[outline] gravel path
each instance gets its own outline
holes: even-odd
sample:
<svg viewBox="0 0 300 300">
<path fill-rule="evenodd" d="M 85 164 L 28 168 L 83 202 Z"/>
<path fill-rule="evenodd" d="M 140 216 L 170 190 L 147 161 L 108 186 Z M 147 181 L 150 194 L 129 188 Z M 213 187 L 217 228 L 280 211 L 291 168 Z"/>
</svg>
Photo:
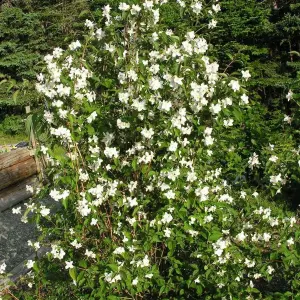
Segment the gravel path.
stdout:
<svg viewBox="0 0 300 300">
<path fill-rule="evenodd" d="M 32 248 L 27 245 L 27 240 L 34 240 L 36 236 L 36 232 L 35 228 L 33 224 L 26 224 L 21 221 L 21 217 L 25 210 L 24 202 L 20 204 L 15 207 L 22 206 L 22 214 L 17 215 L 12 213 L 12 208 L 0 213 L 0 264 L 4 261 L 7 265 L 6 271 L 10 271 L 16 266 L 29 257 L 32 252 Z"/>
</svg>

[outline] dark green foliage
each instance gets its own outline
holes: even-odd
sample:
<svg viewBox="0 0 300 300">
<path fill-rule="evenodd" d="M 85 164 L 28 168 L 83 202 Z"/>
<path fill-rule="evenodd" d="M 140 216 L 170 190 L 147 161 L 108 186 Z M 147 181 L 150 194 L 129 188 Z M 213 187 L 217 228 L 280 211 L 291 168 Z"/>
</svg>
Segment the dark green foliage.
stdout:
<svg viewBox="0 0 300 300">
<path fill-rule="evenodd" d="M 24 121 L 21 116 L 17 115 L 9 115 L 11 116 L 6 116 L 3 121 L 0 125 L 0 131 L 1 131 L 5 134 L 9 135 L 13 135 L 17 134 L 24 133 L 25 125 Z"/>
<path fill-rule="evenodd" d="M 34 109 L 38 101 L 38 96 L 34 89 L 34 81 L 37 73 L 41 71 L 43 66 L 41 58 L 55 47 L 63 47 L 83 32 L 83 21 L 91 16 L 86 0 L 42 1 L 30 0 L 12 1 L 3 1 L 0 5 L 0 115 L 0 124 L 6 114 L 18 114 L 24 116 L 25 111 L 24 106 L 29 104 Z"/>
<path fill-rule="evenodd" d="M 0 48 L 0 53 L 1 57 L 0 62 L 0 69 L 2 73 L 8 76 L 12 76 L 14 79 L 19 80 L 23 78 L 32 79 L 34 78 L 37 64 L 40 60 L 42 51 L 46 49 L 47 47 L 45 43 L 44 31 L 40 22 L 38 14 L 34 13 L 25 13 L 19 8 L 4 8 L 0 14 L 0 37 L 1 41 Z"/>
</svg>

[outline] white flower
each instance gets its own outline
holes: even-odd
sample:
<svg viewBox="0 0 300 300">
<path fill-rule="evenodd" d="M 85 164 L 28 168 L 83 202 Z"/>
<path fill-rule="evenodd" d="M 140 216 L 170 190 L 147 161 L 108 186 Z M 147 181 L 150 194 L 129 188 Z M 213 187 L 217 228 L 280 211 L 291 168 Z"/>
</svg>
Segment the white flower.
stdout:
<svg viewBox="0 0 300 300">
<path fill-rule="evenodd" d="M 132 285 L 137 285 L 138 283 L 138 278 L 136 278 L 132 281 Z"/>
<path fill-rule="evenodd" d="M 189 172 L 187 174 L 187 181 L 189 182 L 193 182 L 197 180 L 197 176 L 195 172 L 193 171 Z"/>
<path fill-rule="evenodd" d="M 125 103 L 127 104 L 129 99 L 130 94 L 127 92 L 120 92 L 118 95 L 118 97 L 120 101 L 120 102 Z"/>
<path fill-rule="evenodd" d="M 143 260 L 138 261 L 137 264 L 138 267 L 143 267 L 141 268 L 145 267 L 148 267 L 150 265 L 150 261 L 148 255 L 144 255 L 146 256 L 143 258 Z"/>
<path fill-rule="evenodd" d="M 217 21 L 213 19 L 213 20 L 210 21 L 208 25 L 208 28 L 211 29 L 216 27 L 217 23 Z"/>
<path fill-rule="evenodd" d="M 164 236 L 169 238 L 171 235 L 171 230 L 168 228 L 167 227 L 164 231 Z"/>
<path fill-rule="evenodd" d="M 170 190 L 167 192 L 163 194 L 169 199 L 175 199 L 175 193 L 171 190 Z"/>
<path fill-rule="evenodd" d="M 41 208 L 40 212 L 43 217 L 44 217 L 50 214 L 50 209 L 45 207 L 46 206 L 41 206 Z"/>
<path fill-rule="evenodd" d="M 154 130 L 152 128 L 148 129 L 147 128 L 143 128 L 143 130 L 141 132 L 142 136 L 146 138 L 146 139 L 150 139 L 152 138 L 154 134 Z"/>
<path fill-rule="evenodd" d="M 158 108 L 163 111 L 168 111 L 166 112 L 170 111 L 171 107 L 172 107 L 172 103 L 170 101 L 166 101 L 164 100 L 159 103 L 159 107 Z"/>
<path fill-rule="evenodd" d="M 152 10 L 152 9 L 154 5 L 153 1 L 151 0 L 145 0 L 145 2 L 143 4 L 144 8 L 148 10 Z"/>
<path fill-rule="evenodd" d="M 245 94 L 244 93 L 241 97 L 242 103 L 245 104 L 249 104 L 249 97 Z"/>
<path fill-rule="evenodd" d="M 214 252 L 216 256 L 221 256 L 223 254 L 224 250 L 225 249 L 226 249 L 230 242 L 228 242 L 228 241 L 221 238 L 219 239 L 212 245 L 214 249 Z"/>
<path fill-rule="evenodd" d="M 66 253 L 65 252 L 63 249 L 58 249 L 60 248 L 56 245 L 52 245 L 52 248 L 51 253 L 53 256 L 53 258 L 56 258 L 62 260 Z"/>
<path fill-rule="evenodd" d="M 62 191 L 64 192 L 57 191 L 56 189 L 52 189 L 54 190 L 51 190 L 49 196 L 50 194 L 50 197 L 56 201 L 63 200 L 67 198 L 70 194 L 71 193 L 67 190 Z"/>
<path fill-rule="evenodd" d="M 93 217 L 90 224 L 93 226 L 97 224 L 98 220 L 94 218 Z"/>
<path fill-rule="evenodd" d="M 196 196 L 200 196 L 200 201 L 203 202 L 201 201 L 206 201 L 208 198 L 209 191 L 209 187 L 207 186 L 203 187 L 201 190 L 201 188 L 197 188 L 195 191 Z"/>
<path fill-rule="evenodd" d="M 52 102 L 52 106 L 54 107 L 61 108 L 63 104 L 64 103 L 60 100 L 56 100 Z"/>
<path fill-rule="evenodd" d="M 74 268 L 73 263 L 73 261 L 66 261 L 65 269 L 70 269 Z"/>
<path fill-rule="evenodd" d="M 228 83 L 229 88 L 230 86 L 234 92 L 235 92 L 240 90 L 240 86 L 238 81 L 236 80 L 231 80 L 229 84 Z"/>
<path fill-rule="evenodd" d="M 103 12 L 103 16 L 105 16 L 107 18 L 106 25 L 110 25 L 111 23 L 111 19 L 110 12 L 111 8 L 110 5 L 105 5 L 107 6 L 104 6 L 102 10 Z"/>
<path fill-rule="evenodd" d="M 117 119 L 117 127 L 120 129 L 125 129 L 130 128 L 130 123 L 121 121 L 120 119 Z"/>
<path fill-rule="evenodd" d="M 253 169 L 254 166 L 259 165 L 260 165 L 260 163 L 258 159 L 258 155 L 254 152 L 252 156 L 249 158 L 248 163 L 249 164 L 251 169 Z"/>
<path fill-rule="evenodd" d="M 153 274 L 151 273 L 148 274 L 147 275 L 146 273 L 145 278 L 147 278 L 151 279 L 153 276 Z"/>
<path fill-rule="evenodd" d="M 85 254 L 87 257 L 92 258 L 96 258 L 96 254 L 91 251 L 87 249 L 86 248 Z"/>
<path fill-rule="evenodd" d="M 200 13 L 202 9 L 202 3 L 198 1 L 197 1 L 191 5 L 192 10 L 196 15 L 200 14 Z"/>
<path fill-rule="evenodd" d="M 5 263 L 2 263 L 0 266 L 0 274 L 4 274 L 7 266 Z"/>
<path fill-rule="evenodd" d="M 53 52 L 53 56 L 54 58 L 58 58 L 61 57 L 62 53 L 63 53 L 63 49 L 62 49 L 58 47 L 54 48 Z M 44 80 L 39 80 L 42 81 Z"/>
<path fill-rule="evenodd" d="M 100 28 L 96 30 L 96 37 L 98 40 L 102 40 L 105 36 L 106 35 L 104 31 Z"/>
<path fill-rule="evenodd" d="M 86 27 L 90 29 L 93 29 L 95 25 L 93 22 L 87 19 L 86 18 L 85 25 Z"/>
<path fill-rule="evenodd" d="M 127 73 L 128 78 L 132 80 L 133 81 L 137 81 L 138 77 L 137 73 L 133 70 L 129 70 Z"/>
<path fill-rule="evenodd" d="M 218 103 L 216 104 L 211 104 L 210 109 L 211 113 L 214 114 L 218 114 L 222 109 L 221 105 Z"/>
<path fill-rule="evenodd" d="M 291 124 L 292 120 L 292 118 L 290 116 L 286 115 L 284 115 L 284 120 L 282 121 L 289 123 L 287 124 Z"/>
<path fill-rule="evenodd" d="M 216 13 L 220 11 L 221 9 L 220 5 L 218 4 L 213 4 L 212 7 L 213 11 L 217 12 Z"/>
<path fill-rule="evenodd" d="M 31 260 L 28 260 L 26 264 L 26 267 L 29 269 L 31 269 L 33 266 L 35 262 L 36 261 Z"/>
<path fill-rule="evenodd" d="M 279 175 L 270 176 L 270 183 L 273 183 L 271 184 L 276 185 L 276 184 L 281 182 L 284 180 L 281 178 L 281 174 L 277 174 Z"/>
<path fill-rule="evenodd" d="M 70 50 L 75 50 L 81 47 L 81 43 L 77 40 L 78 41 L 72 42 L 69 46 Z"/>
<path fill-rule="evenodd" d="M 204 139 L 204 144 L 207 146 L 212 145 L 214 141 L 214 140 L 215 139 L 210 136 L 206 136 Z"/>
<path fill-rule="evenodd" d="M 130 9 L 130 5 L 129 5 L 126 3 L 123 2 L 119 4 L 119 9 L 122 11 L 128 11 Z"/>
<path fill-rule="evenodd" d="M 115 46 L 110 43 L 108 44 L 109 43 L 105 43 L 105 50 L 106 50 L 111 53 L 113 53 L 115 50 Z M 123 73 L 124 79 L 123 77 L 124 81 L 126 79 L 126 75 L 124 74 Z M 121 82 L 121 80 L 120 79 L 120 82 L 123 83 L 125 82 Z"/>
<path fill-rule="evenodd" d="M 247 195 L 248 194 L 244 191 L 241 191 L 240 195 L 241 194 L 240 198 L 245 199 Z"/>
<path fill-rule="evenodd" d="M 136 109 L 136 110 L 140 112 L 146 109 L 146 103 L 143 99 L 143 101 L 139 101 L 139 99 L 135 99 L 132 101 L 132 105 L 131 106 Z"/>
<path fill-rule="evenodd" d="M 154 43 L 155 42 L 159 39 L 159 35 L 155 32 L 153 34 L 152 32 L 152 37 L 151 41 Z"/>
<path fill-rule="evenodd" d="M 130 12 L 131 12 L 132 15 L 136 15 L 141 11 L 141 7 L 139 5 L 135 5 L 133 4 Z"/>
<path fill-rule="evenodd" d="M 290 227 L 291 227 L 295 226 L 293 225 L 297 223 L 297 219 L 295 217 L 291 217 L 290 220 Z"/>
<path fill-rule="evenodd" d="M 37 79 L 39 82 L 43 82 L 44 80 L 45 79 L 43 74 L 41 73 L 37 75 Z"/>
<path fill-rule="evenodd" d="M 114 148 L 106 147 L 104 151 L 104 153 L 107 157 L 111 158 L 115 157 L 113 158 L 117 158 L 119 155 L 119 153 L 116 148 L 112 147 Z"/>
<path fill-rule="evenodd" d="M 229 127 L 233 126 L 233 124 L 234 120 L 232 119 L 227 119 L 229 120 L 224 120 L 224 122 L 223 123 L 226 128 Z"/>
<path fill-rule="evenodd" d="M 237 240 L 240 241 L 244 241 L 246 239 L 247 235 L 248 234 L 243 233 L 245 232 L 243 231 L 239 233 L 236 237 Z"/>
<path fill-rule="evenodd" d="M 74 248 L 79 249 L 83 246 L 82 245 L 81 243 L 77 243 L 79 242 L 75 239 L 74 241 L 70 243 Z"/>
<path fill-rule="evenodd" d="M 130 207 L 134 207 L 138 205 L 137 199 L 136 198 L 128 197 L 127 199 Z"/>
<path fill-rule="evenodd" d="M 124 247 L 120 247 L 116 248 L 113 252 L 113 254 L 117 254 L 115 255 L 120 254 L 126 253 L 125 252 L 125 251 Z"/>
<path fill-rule="evenodd" d="M 278 159 L 279 158 L 275 155 L 272 155 L 269 159 L 269 161 L 276 162 Z"/>
<path fill-rule="evenodd" d="M 71 141 L 71 133 L 69 129 L 62 126 L 58 127 L 60 128 L 54 129 L 56 128 L 51 128 L 50 131 L 51 134 L 57 137 L 59 137 L 66 141 Z"/>
<path fill-rule="evenodd" d="M 155 91 L 162 88 L 162 83 L 158 77 L 152 77 L 149 81 L 149 85 L 150 89 Z"/>
<path fill-rule="evenodd" d="M 49 111 L 45 111 L 43 117 L 44 115 L 44 120 L 45 118 L 46 122 L 50 124 L 53 123 L 54 119 L 54 115 L 50 112 Z"/>
<path fill-rule="evenodd" d="M 271 234 L 267 233 L 264 233 L 263 236 L 263 238 L 265 242 L 269 242 L 269 241 L 271 238 Z"/>
<path fill-rule="evenodd" d="M 177 2 L 181 7 L 185 7 L 186 5 L 184 1 L 185 0 L 177 0 Z"/>
<path fill-rule="evenodd" d="M 293 100 L 293 93 L 290 89 L 287 95 L 286 94 L 286 98 L 289 102 L 292 98 Z"/>
<path fill-rule="evenodd" d="M 177 142 L 172 141 L 170 144 L 169 149 L 168 147 L 168 151 L 173 152 L 175 152 L 177 150 L 178 144 Z"/>
<path fill-rule="evenodd" d="M 161 218 L 161 222 L 164 224 L 167 224 L 171 222 L 173 219 L 172 215 L 166 212 L 165 212 L 162 219 Z"/>
<path fill-rule="evenodd" d="M 149 71 L 153 74 L 157 74 L 159 72 L 160 68 L 159 64 L 156 64 L 152 65 L 149 69 Z"/>
<path fill-rule="evenodd" d="M 95 120 L 97 116 L 97 112 L 95 111 L 93 112 L 92 112 L 90 116 L 87 118 L 87 122 L 90 124 L 91 123 Z"/>
<path fill-rule="evenodd" d="M 87 200 L 83 197 L 83 199 L 78 201 L 77 203 L 77 207 L 76 208 L 81 215 L 81 216 L 85 217 L 89 215 L 91 213 L 91 209 L 88 205 L 88 204 Z"/>
<path fill-rule="evenodd" d="M 213 128 L 209 127 L 206 127 L 204 131 L 204 135 L 209 136 L 212 134 Z"/>
<path fill-rule="evenodd" d="M 242 77 L 247 81 L 251 76 L 250 72 L 248 71 L 250 70 L 245 70 L 244 72 L 242 69 L 241 74 L 242 72 Z"/>
<path fill-rule="evenodd" d="M 213 217 L 210 213 L 209 215 L 205 216 L 203 220 L 204 220 L 204 223 L 210 223 L 213 219 Z"/>
<path fill-rule="evenodd" d="M 89 176 L 87 172 L 83 172 L 83 170 L 81 169 L 79 169 L 79 180 L 83 181 L 84 182 L 88 181 L 89 180 Z"/>
<path fill-rule="evenodd" d="M 272 266 L 268 266 L 267 269 L 268 274 L 270 274 L 271 275 L 275 270 Z"/>
<path fill-rule="evenodd" d="M 290 246 L 294 244 L 294 240 L 291 236 L 291 238 L 287 240 L 287 245 Z"/>
<path fill-rule="evenodd" d="M 247 258 L 246 257 L 244 264 L 245 262 L 245 265 L 249 268 L 251 268 L 255 266 L 255 261 L 251 261 Z"/>
<path fill-rule="evenodd" d="M 21 206 L 20 206 L 16 208 L 12 208 L 12 213 L 15 214 L 21 214 Z"/>
</svg>

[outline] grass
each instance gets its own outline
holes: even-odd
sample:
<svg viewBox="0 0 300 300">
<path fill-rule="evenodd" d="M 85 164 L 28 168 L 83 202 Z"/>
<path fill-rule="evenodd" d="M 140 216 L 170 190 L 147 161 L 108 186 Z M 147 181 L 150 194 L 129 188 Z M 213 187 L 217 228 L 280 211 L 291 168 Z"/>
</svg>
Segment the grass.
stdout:
<svg viewBox="0 0 300 300">
<path fill-rule="evenodd" d="M 13 145 L 18 143 L 22 141 L 28 141 L 28 136 L 24 134 L 14 135 L 13 136 L 4 134 L 5 133 L 0 132 L 0 145 L 9 145 L 13 144 Z"/>
</svg>

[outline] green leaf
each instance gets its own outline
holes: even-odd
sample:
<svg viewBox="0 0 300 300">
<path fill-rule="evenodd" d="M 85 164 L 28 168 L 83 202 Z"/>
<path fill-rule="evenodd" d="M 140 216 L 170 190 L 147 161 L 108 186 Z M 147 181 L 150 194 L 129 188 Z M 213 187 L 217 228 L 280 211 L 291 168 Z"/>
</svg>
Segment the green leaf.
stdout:
<svg viewBox="0 0 300 300">
<path fill-rule="evenodd" d="M 114 264 L 109 264 L 107 265 L 112 271 L 117 272 L 118 270 L 118 265 Z"/>
<path fill-rule="evenodd" d="M 90 15 L 92 13 L 88 10 L 84 10 L 79 14 L 79 18 L 86 17 Z"/>
<path fill-rule="evenodd" d="M 87 126 L 88 134 L 91 136 L 95 134 L 95 129 L 90 125 Z"/>
<path fill-rule="evenodd" d="M 84 260 L 80 260 L 79 262 L 79 266 L 83 268 L 87 268 L 87 262 Z"/>
<path fill-rule="evenodd" d="M 69 268 L 69 273 L 71 277 L 75 282 L 76 280 L 76 269 L 75 268 L 71 268 L 70 270 Z"/>
<path fill-rule="evenodd" d="M 137 159 L 133 159 L 132 163 L 132 167 L 135 172 L 137 169 Z"/>
<path fill-rule="evenodd" d="M 53 151 L 53 157 L 57 159 L 58 160 L 62 160 L 60 159 L 64 158 L 65 154 L 65 148 L 64 148 L 61 146 L 55 145 Z"/>
<path fill-rule="evenodd" d="M 216 241 L 221 237 L 223 236 L 221 232 L 217 231 L 213 231 L 211 235 L 209 237 L 209 241 Z"/>
<path fill-rule="evenodd" d="M 19 90 L 16 90 L 13 94 L 12 98 L 15 104 L 17 104 L 17 99 L 19 92 Z"/>
</svg>

